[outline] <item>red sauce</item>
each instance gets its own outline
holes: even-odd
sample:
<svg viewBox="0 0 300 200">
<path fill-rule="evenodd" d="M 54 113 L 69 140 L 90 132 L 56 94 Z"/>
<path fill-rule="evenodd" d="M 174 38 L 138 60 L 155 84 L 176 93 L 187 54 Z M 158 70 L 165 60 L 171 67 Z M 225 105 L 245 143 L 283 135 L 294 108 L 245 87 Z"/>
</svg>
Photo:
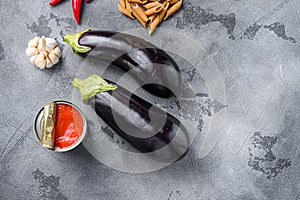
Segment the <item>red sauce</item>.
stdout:
<svg viewBox="0 0 300 200">
<path fill-rule="evenodd" d="M 65 148 L 70 146 L 76 143 L 80 137 L 82 133 L 83 129 L 83 120 L 80 114 L 76 109 L 69 105 L 65 104 L 57 104 L 56 111 L 55 135 L 55 147 L 58 148 Z"/>
</svg>

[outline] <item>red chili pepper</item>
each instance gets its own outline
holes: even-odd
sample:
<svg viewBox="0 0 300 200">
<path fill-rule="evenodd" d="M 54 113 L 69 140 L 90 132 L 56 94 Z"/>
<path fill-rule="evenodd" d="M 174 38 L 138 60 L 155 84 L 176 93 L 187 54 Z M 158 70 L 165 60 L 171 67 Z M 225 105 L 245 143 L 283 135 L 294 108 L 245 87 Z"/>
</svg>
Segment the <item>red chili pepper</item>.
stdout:
<svg viewBox="0 0 300 200">
<path fill-rule="evenodd" d="M 63 0 L 51 0 L 49 3 L 49 5 L 53 6 L 61 2 Z"/>
<path fill-rule="evenodd" d="M 80 25 L 80 17 L 82 4 L 82 0 L 72 0 L 72 4 L 73 12 L 75 19 L 78 25 L 79 23 Z"/>
<path fill-rule="evenodd" d="M 89 3 L 90 1 L 91 0 L 86 0 L 86 3 Z"/>
</svg>

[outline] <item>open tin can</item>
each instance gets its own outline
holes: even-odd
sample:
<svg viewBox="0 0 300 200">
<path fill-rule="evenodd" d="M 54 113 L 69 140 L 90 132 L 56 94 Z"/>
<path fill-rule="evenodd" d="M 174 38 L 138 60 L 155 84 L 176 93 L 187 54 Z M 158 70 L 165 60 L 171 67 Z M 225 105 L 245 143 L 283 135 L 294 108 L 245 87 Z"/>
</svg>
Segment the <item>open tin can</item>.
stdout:
<svg viewBox="0 0 300 200">
<path fill-rule="evenodd" d="M 61 100 L 57 100 L 50 103 L 55 103 L 56 106 L 65 106 L 70 107 L 75 110 L 76 114 L 77 112 L 81 118 L 82 122 L 82 129 L 81 133 L 76 141 L 70 145 L 62 148 L 55 145 L 52 149 L 46 145 L 45 144 L 43 140 L 43 134 L 44 116 L 44 111 L 45 107 L 42 107 L 37 114 L 34 121 L 34 130 L 38 140 L 41 144 L 43 146 L 47 148 L 56 152 L 66 152 L 71 150 L 78 146 L 83 140 L 85 138 L 87 130 L 87 123 L 86 118 L 79 108 L 75 105 L 67 101 Z M 63 123 L 65 122 L 55 121 L 55 120 L 52 122 L 59 123 Z M 56 112 L 54 110 L 54 116 Z M 55 136 L 53 139 L 56 140 Z"/>
</svg>

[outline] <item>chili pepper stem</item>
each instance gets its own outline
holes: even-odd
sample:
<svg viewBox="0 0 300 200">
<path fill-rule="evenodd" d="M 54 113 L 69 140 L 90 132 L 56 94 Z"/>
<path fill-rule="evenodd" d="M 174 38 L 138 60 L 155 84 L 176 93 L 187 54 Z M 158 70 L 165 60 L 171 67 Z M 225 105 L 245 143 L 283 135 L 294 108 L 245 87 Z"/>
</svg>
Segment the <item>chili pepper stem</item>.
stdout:
<svg viewBox="0 0 300 200">
<path fill-rule="evenodd" d="M 96 74 L 92 74 L 87 78 L 83 80 L 78 78 L 74 78 L 72 84 L 72 86 L 79 90 L 84 103 L 87 104 L 88 104 L 89 99 L 93 97 L 99 93 L 104 92 L 112 91 L 118 88 L 116 87 L 118 86 L 111 84 L 110 84 L 98 75 Z"/>
<path fill-rule="evenodd" d="M 85 30 L 75 34 L 66 34 L 64 37 L 64 41 L 68 43 L 74 51 L 76 53 L 86 53 L 92 49 L 89 47 L 83 46 L 78 43 L 79 40 L 83 33 L 84 34 L 86 32 L 91 30 L 92 29 L 88 29 L 86 30 Z"/>
</svg>

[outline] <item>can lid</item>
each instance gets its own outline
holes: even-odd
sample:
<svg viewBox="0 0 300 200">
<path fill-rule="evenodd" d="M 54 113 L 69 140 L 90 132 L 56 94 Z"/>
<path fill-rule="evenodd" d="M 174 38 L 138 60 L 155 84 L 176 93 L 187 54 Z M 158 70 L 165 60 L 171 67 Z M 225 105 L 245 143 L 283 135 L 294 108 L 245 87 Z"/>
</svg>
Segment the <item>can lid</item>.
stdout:
<svg viewBox="0 0 300 200">
<path fill-rule="evenodd" d="M 72 107 L 78 111 L 83 121 L 83 129 L 80 137 L 77 142 L 70 146 L 64 148 L 60 148 L 56 147 L 52 149 L 51 148 L 47 148 L 56 152 L 65 152 L 70 150 L 73 149 L 80 144 L 85 137 L 86 135 L 87 127 L 87 123 L 86 118 L 85 116 L 77 106 L 67 101 L 61 100 L 55 100 L 57 101 L 52 101 L 56 103 L 56 105 L 63 104 L 72 106 Z M 42 128 L 43 130 L 44 107 L 42 107 L 38 112 L 35 118 L 33 128 L 38 140 L 42 146 Z"/>
<path fill-rule="evenodd" d="M 53 149 L 55 144 L 55 131 L 56 111 L 56 102 L 50 102 L 44 106 L 43 112 L 42 131 L 42 137 L 41 139 L 42 145 L 46 147 L 47 148 Z"/>
</svg>

